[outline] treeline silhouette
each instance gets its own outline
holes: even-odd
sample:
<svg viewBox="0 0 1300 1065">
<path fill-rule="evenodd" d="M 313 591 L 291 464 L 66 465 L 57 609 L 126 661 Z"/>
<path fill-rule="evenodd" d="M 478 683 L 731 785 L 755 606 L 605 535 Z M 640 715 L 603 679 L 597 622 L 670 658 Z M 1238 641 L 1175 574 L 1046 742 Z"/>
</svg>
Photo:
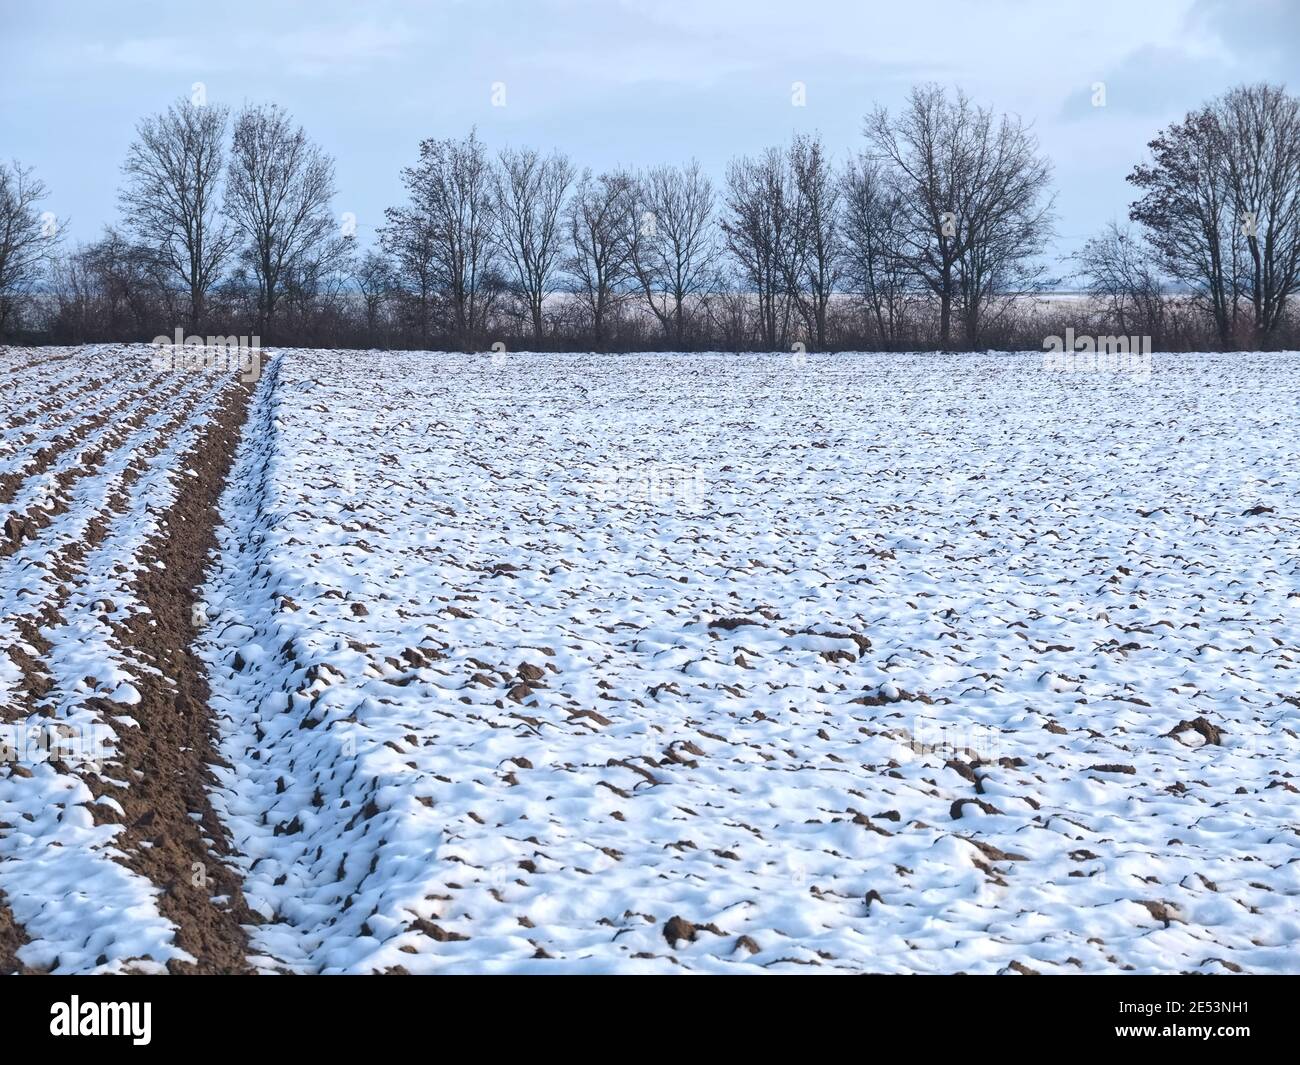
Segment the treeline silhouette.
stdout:
<svg viewBox="0 0 1300 1065">
<path fill-rule="evenodd" d="M 1046 275 L 1042 260 L 1055 236 L 1052 168 L 1026 124 L 936 85 L 917 86 L 897 113 L 877 106 L 864 119 L 862 143 L 838 163 L 815 134 L 732 161 L 717 184 L 695 163 L 593 173 L 560 154 L 515 147 L 491 154 L 473 130 L 461 138 L 426 139 L 402 175 L 405 201 L 388 209 L 374 247 L 358 248 L 352 216 L 337 214 L 333 159 L 278 105 L 250 105 L 239 111 L 184 98 L 141 122 L 121 168 L 120 216 L 96 241 L 67 248 L 57 219 L 41 208 L 49 189 L 29 167 L 0 164 L 0 338 L 29 343 L 144 341 L 175 334 L 259 336 L 265 344 L 381 348 L 648 350 L 788 350 L 1040 348 L 1049 335 L 1146 336 L 1157 350 L 1295 347 L 1300 330 L 1292 299 L 1300 285 L 1300 101 L 1278 85 L 1234 88 L 1157 133 L 1127 178 L 1138 193 L 1126 216 L 1087 242 L 1071 268 L 1079 295 L 1050 295 L 1063 281 Z"/>
</svg>

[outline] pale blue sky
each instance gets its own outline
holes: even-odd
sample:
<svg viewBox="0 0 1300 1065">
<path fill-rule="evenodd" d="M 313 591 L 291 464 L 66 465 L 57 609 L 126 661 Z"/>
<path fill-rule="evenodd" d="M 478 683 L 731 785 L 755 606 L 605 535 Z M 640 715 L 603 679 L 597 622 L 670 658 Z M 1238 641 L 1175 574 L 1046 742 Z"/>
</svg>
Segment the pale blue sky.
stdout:
<svg viewBox="0 0 1300 1065">
<path fill-rule="evenodd" d="M 783 141 L 797 130 L 820 130 L 837 157 L 861 147 L 861 118 L 875 100 L 894 106 L 913 82 L 933 80 L 962 86 L 977 99 L 1031 120 L 1056 169 L 1062 253 L 1113 216 L 1123 217 L 1130 195 L 1123 178 L 1157 129 L 1203 99 L 1239 81 L 1269 79 L 1300 89 L 1300 0 L 997 0 L 983 3 L 822 0 L 669 0 L 648 4 L 595 0 L 482 0 L 478 2 L 346 2 L 121 3 L 0 0 L 0 155 L 34 165 L 53 191 L 48 207 L 67 219 L 73 240 L 92 239 L 114 217 L 118 171 L 137 119 L 203 82 L 212 102 L 276 101 L 288 108 L 337 160 L 338 211 L 356 214 L 360 240 L 368 244 L 385 207 L 400 200 L 399 168 L 413 160 L 420 138 L 462 134 L 475 123 L 489 145 L 556 146 L 593 168 L 698 158 L 717 177 L 729 157 Z M 1091 106 L 1092 84 L 1106 82 L 1107 107 Z M 791 84 L 805 83 L 807 106 L 791 106 Z M 491 105 L 494 82 L 505 83 L 505 107 Z"/>
</svg>

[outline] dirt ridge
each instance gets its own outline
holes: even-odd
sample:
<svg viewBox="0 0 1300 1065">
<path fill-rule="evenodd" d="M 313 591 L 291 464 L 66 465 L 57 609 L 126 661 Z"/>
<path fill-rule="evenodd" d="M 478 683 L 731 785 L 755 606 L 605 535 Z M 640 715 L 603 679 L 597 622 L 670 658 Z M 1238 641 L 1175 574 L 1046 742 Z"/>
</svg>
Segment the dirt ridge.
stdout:
<svg viewBox="0 0 1300 1065">
<path fill-rule="evenodd" d="M 187 459 L 187 470 L 174 503 L 161 517 L 164 531 L 141 555 L 143 567 L 133 586 L 137 599 L 149 609 L 128 619 L 119 629 L 121 645 L 132 657 L 156 667 L 162 675 L 144 671 L 136 684 L 142 700 L 128 709 L 140 727 L 120 730 L 116 760 L 130 786 L 112 792 L 125 811 L 124 831 L 118 838 L 127 865 L 160 888 L 159 910 L 177 926 L 176 945 L 196 958 L 195 964 L 173 961 L 167 967 L 176 974 L 248 973 L 248 942 L 242 925 L 258 921 L 243 899 L 239 876 L 226 863 L 230 842 L 207 797 L 213 778 L 209 765 L 220 762 L 213 740 L 206 674 L 191 645 L 199 631 L 190 616 L 216 545 L 219 500 L 226 483 L 250 404 L 251 389 L 244 383 L 233 385 Z"/>
</svg>

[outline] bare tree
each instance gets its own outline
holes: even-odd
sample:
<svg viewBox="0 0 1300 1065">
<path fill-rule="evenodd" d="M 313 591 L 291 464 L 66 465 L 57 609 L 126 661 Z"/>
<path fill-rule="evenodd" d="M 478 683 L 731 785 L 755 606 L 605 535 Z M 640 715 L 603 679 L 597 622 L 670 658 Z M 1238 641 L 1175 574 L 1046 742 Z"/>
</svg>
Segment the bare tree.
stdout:
<svg viewBox="0 0 1300 1065">
<path fill-rule="evenodd" d="M 1143 226 L 1164 270 L 1174 279 L 1188 286 L 1213 323 L 1221 347 L 1230 347 L 1234 336 L 1238 289 L 1238 256 L 1230 197 L 1223 178 L 1225 168 L 1222 153 L 1226 146 L 1216 132 L 1214 116 L 1207 107 L 1164 129 L 1148 144 L 1153 162 L 1136 166 L 1126 179 L 1145 194 L 1130 207 L 1129 218 Z"/>
<path fill-rule="evenodd" d="M 391 298 L 396 287 L 393 265 L 387 257 L 375 249 L 371 249 L 354 264 L 352 278 L 362 298 L 367 334 L 371 337 L 377 332 L 384 308 Z"/>
<path fill-rule="evenodd" d="M 743 280 L 756 296 L 762 343 L 771 348 L 786 346 L 792 311 L 799 316 L 808 342 L 821 349 L 828 345 L 827 313 L 841 267 L 840 186 L 818 137 L 797 135 L 789 149 L 770 148 L 759 157 L 734 160 L 728 168 L 725 201 L 728 212 L 722 224 L 728 250 L 740 268 Z"/>
<path fill-rule="evenodd" d="M 384 211 L 388 222 L 378 230 L 381 247 L 392 259 L 395 278 L 395 293 L 401 318 L 420 343 L 428 343 L 438 291 L 434 251 L 434 240 L 431 230 L 418 213 L 408 208 L 391 208 Z"/>
<path fill-rule="evenodd" d="M 464 346 L 483 334 L 493 301 L 501 286 L 494 268 L 495 245 L 494 216 L 495 179 L 484 147 L 473 129 L 464 139 L 426 139 L 420 143 L 418 164 L 404 169 L 401 176 L 410 200 L 407 206 L 390 208 L 385 213 L 388 223 L 382 235 L 385 245 L 402 264 L 415 268 L 421 315 L 437 317 L 448 333 Z"/>
<path fill-rule="evenodd" d="M 57 224 L 52 225 L 37 209 L 38 204 L 49 195 L 46 185 L 34 176 L 33 170 L 15 161 L 11 166 L 0 162 L 0 336 L 16 317 L 20 301 L 39 279 L 57 236 Z"/>
<path fill-rule="evenodd" d="M 866 157 L 849 162 L 842 179 L 843 195 L 843 270 L 848 290 L 863 302 L 879 343 L 886 348 L 899 347 L 909 320 L 913 281 L 906 258 L 901 252 L 902 240 L 900 229 L 905 210 L 899 190 L 894 186 L 886 169 Z"/>
<path fill-rule="evenodd" d="M 1125 335 L 1141 334 L 1151 336 L 1154 344 L 1159 344 L 1164 333 L 1167 310 L 1161 279 L 1152 265 L 1156 257 L 1149 244 L 1130 229 L 1111 222 L 1099 235 L 1088 240 L 1075 257 L 1090 295 L 1100 302 L 1103 313 L 1116 324 L 1119 333 Z"/>
<path fill-rule="evenodd" d="M 282 280 L 282 306 L 291 315 L 294 332 L 305 337 L 312 331 L 319 331 L 316 335 L 329 335 L 335 324 L 343 318 L 343 303 L 355 273 L 354 248 L 356 239 L 339 235 L 323 241 L 296 258 Z"/>
<path fill-rule="evenodd" d="M 798 135 L 790 147 L 788 170 L 790 187 L 784 199 L 790 206 L 791 238 L 785 245 L 780 260 L 787 290 L 803 322 L 809 342 L 819 349 L 825 348 L 827 340 L 827 308 L 838 278 L 841 252 L 839 225 L 840 188 L 818 136 Z"/>
<path fill-rule="evenodd" d="M 187 295 L 189 327 L 197 332 L 203 317 L 208 294 L 217 282 L 235 243 L 235 234 L 220 215 L 219 184 L 221 180 L 228 111 L 221 106 L 198 106 L 183 97 L 161 114 L 141 120 L 123 167 L 125 185 L 118 196 L 135 246 L 150 251 L 168 282 L 180 284 Z"/>
<path fill-rule="evenodd" d="M 893 170 L 905 204 L 905 224 L 901 229 L 903 249 L 917 278 L 940 300 L 940 344 L 951 347 L 953 310 L 961 311 L 965 344 L 976 347 L 990 307 L 999 296 L 1005 304 L 1034 282 L 1040 269 L 1033 262 L 1051 236 L 1050 164 L 1038 154 L 1037 141 L 1019 119 L 996 118 L 991 110 L 973 105 L 960 90 L 950 99 L 944 89 L 934 85 L 914 88 L 903 112 L 895 118 L 879 107 L 867 119 L 866 132 L 877 158 Z"/>
<path fill-rule="evenodd" d="M 158 318 L 175 308 L 167 303 L 165 289 L 160 285 L 156 259 L 150 250 L 134 243 L 119 232 L 109 227 L 101 238 L 54 260 L 51 270 L 52 291 L 47 318 L 51 334 L 60 341 L 76 343 L 108 339 L 145 340 L 159 332 Z"/>
<path fill-rule="evenodd" d="M 1300 99 L 1288 96 L 1281 87 L 1260 84 L 1235 88 L 1211 105 L 1217 157 L 1223 168 L 1223 181 L 1232 206 L 1232 217 L 1244 261 L 1236 272 L 1251 307 L 1254 343 L 1263 347 L 1281 323 L 1289 297 L 1300 288 Z"/>
<path fill-rule="evenodd" d="M 622 287 L 630 278 L 630 262 L 635 230 L 635 189 L 633 180 L 623 172 L 604 173 L 594 178 L 588 169 L 582 175 L 568 205 L 567 218 L 571 253 L 566 264 L 577 294 L 590 320 L 596 348 L 604 344 L 609 315 L 619 300 Z"/>
<path fill-rule="evenodd" d="M 226 209 L 244 244 L 243 255 L 257 282 L 261 334 L 267 336 L 289 279 L 318 271 L 321 264 L 347 254 L 350 242 L 340 234 L 330 211 L 334 190 L 333 161 L 307 138 L 301 126 L 295 128 L 285 110 L 273 105 L 245 107 L 235 121 L 225 200 Z"/>
<path fill-rule="evenodd" d="M 789 168 L 785 154 L 780 148 L 771 148 L 756 158 L 744 157 L 732 161 L 727 168 L 725 198 L 726 214 L 722 223 L 727 249 L 740 271 L 742 281 L 756 299 L 760 342 L 771 351 L 785 346 L 789 331 L 790 303 L 783 264 L 789 257 L 794 224 L 791 216 Z"/>
<path fill-rule="evenodd" d="M 648 305 L 665 333 L 678 348 L 683 346 L 692 311 L 715 281 L 718 250 L 713 224 L 715 196 L 712 184 L 694 159 L 687 167 L 658 166 L 641 175 L 636 183 L 637 215 L 629 264 Z"/>
<path fill-rule="evenodd" d="M 498 236 L 514 285 L 527 304 L 534 341 L 541 342 L 544 331 L 544 307 L 547 297 L 555 291 L 564 245 L 564 222 L 562 211 L 565 196 L 574 178 L 574 170 L 567 158 L 557 152 L 544 158 L 533 149 L 507 150 L 499 153 L 499 165 L 495 174 L 494 195 Z"/>
<path fill-rule="evenodd" d="M 1275 85 L 1240 86 L 1161 131 L 1149 145 L 1152 161 L 1135 167 L 1127 179 L 1144 193 L 1130 208 L 1130 218 L 1143 225 L 1165 271 L 1188 287 L 1213 324 L 1221 346 L 1230 347 L 1248 324 L 1255 345 L 1265 345 L 1282 324 L 1289 299 L 1300 287 L 1300 101 Z M 1245 323 L 1243 307 L 1250 313 Z"/>
<path fill-rule="evenodd" d="M 865 131 L 878 159 L 892 169 L 904 212 L 898 231 L 901 252 L 914 274 L 940 301 L 940 344 L 947 349 L 951 344 L 951 317 L 957 294 L 957 270 L 962 248 L 953 207 L 958 197 L 957 184 L 961 152 L 958 126 L 963 116 L 948 109 L 942 90 L 933 86 L 913 89 L 906 107 L 896 119 L 879 106 L 867 118 Z"/>
<path fill-rule="evenodd" d="M 958 273 L 966 347 L 980 346 L 985 328 L 1003 321 L 1022 296 L 1036 291 L 1045 270 L 1040 258 L 1053 234 L 1054 195 L 1050 192 L 1051 163 L 1038 153 L 1038 142 L 1020 122 L 1004 116 L 995 122 L 990 112 L 981 110 L 977 126 L 977 147 L 958 209 L 966 234 Z"/>
</svg>

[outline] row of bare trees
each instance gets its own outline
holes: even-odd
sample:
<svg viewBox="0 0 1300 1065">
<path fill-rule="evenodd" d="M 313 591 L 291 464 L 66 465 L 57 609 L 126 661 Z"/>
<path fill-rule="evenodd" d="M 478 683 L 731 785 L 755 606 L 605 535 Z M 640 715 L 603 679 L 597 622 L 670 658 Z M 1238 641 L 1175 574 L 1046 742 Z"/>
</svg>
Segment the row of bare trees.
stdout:
<svg viewBox="0 0 1300 1065">
<path fill-rule="evenodd" d="M 0 331 L 54 340 L 145 339 L 183 325 L 193 332 L 254 333 L 277 343 L 480 348 L 500 339 L 515 347 L 788 349 L 1041 346 L 1046 322 L 1037 296 L 1056 279 L 1045 278 L 1044 255 L 1054 238 L 1052 170 L 1028 125 L 938 86 L 922 86 L 895 112 L 876 107 L 865 117 L 862 147 L 838 162 L 814 134 L 731 161 L 718 185 L 695 163 L 592 173 L 559 154 L 515 147 L 491 154 L 477 135 L 421 141 L 415 163 L 402 171 L 404 202 L 387 210 L 374 247 L 360 253 L 347 216 L 336 216 L 333 162 L 279 106 L 247 106 L 238 113 L 182 100 L 140 123 L 122 169 L 121 222 L 92 244 L 51 256 L 59 222 L 39 208 L 49 191 L 28 169 L 0 165 Z M 1156 346 L 1277 346 L 1295 329 L 1290 299 L 1300 286 L 1300 102 L 1277 86 L 1237 88 L 1160 132 L 1129 179 L 1142 194 L 1129 211 L 1131 226 L 1110 225 L 1078 254 L 1078 273 L 1092 298 L 1077 314 L 1108 333 L 1152 335 Z"/>
<path fill-rule="evenodd" d="M 1300 288 L 1300 100 L 1276 85 L 1259 84 L 1235 88 L 1161 131 L 1150 143 L 1151 160 L 1134 168 L 1127 180 L 1143 193 L 1132 206 L 1128 217 L 1138 228 L 1113 224 L 1086 245 L 1079 258 L 1090 289 L 1125 331 L 1152 335 L 1158 345 L 1168 331 L 1171 309 L 1166 280 L 1171 278 L 1187 292 L 1186 300 L 1208 327 L 1211 344 L 1220 348 L 1276 346 L 1285 337 L 1294 341 L 1293 299 Z"/>
<path fill-rule="evenodd" d="M 409 202 L 387 210 L 380 245 L 393 264 L 394 294 L 405 297 L 406 324 L 425 337 L 446 336 L 463 341 L 487 335 L 494 314 L 515 319 L 534 344 L 543 343 L 565 313 L 582 317 L 597 347 L 607 342 L 610 321 L 630 300 L 643 300 L 643 310 L 659 324 L 666 343 L 685 345 L 702 302 L 721 285 L 721 271 L 714 229 L 715 192 L 698 165 L 653 167 L 641 174 L 578 172 L 564 155 L 508 148 L 492 159 L 473 131 L 463 139 L 427 140 L 421 144 L 418 163 L 402 172 Z M 368 256 L 362 286 L 377 295 L 383 262 Z M 566 307 L 556 308 L 559 296 L 567 296 Z"/>
<path fill-rule="evenodd" d="M 477 136 L 424 141 L 417 165 L 402 172 L 408 204 L 389 210 L 380 241 L 408 295 L 408 323 L 420 333 L 471 341 L 486 336 L 491 315 L 513 302 L 536 344 L 547 340 L 547 310 L 563 292 L 571 297 L 560 313 L 578 312 L 594 346 L 606 345 L 612 319 L 630 303 L 657 326 L 661 345 L 682 348 L 715 333 L 721 293 L 742 292 L 752 304 L 747 317 L 757 346 L 780 349 L 796 339 L 817 350 L 832 346 L 834 301 L 846 296 L 880 343 L 903 341 L 927 294 L 938 302 L 938 344 L 977 346 L 1000 311 L 1035 288 L 1041 268 L 1034 263 L 1052 237 L 1050 167 L 1025 124 L 932 86 L 915 90 L 901 115 L 875 110 L 866 125 L 868 147 L 845 167 L 836 167 L 818 136 L 799 135 L 788 145 L 732 161 L 720 191 L 698 165 L 653 167 L 641 172 L 578 173 L 564 156 L 508 149 L 492 159 Z"/>
<path fill-rule="evenodd" d="M 785 346 L 793 318 L 800 334 L 819 349 L 828 346 L 828 316 L 835 293 L 854 296 L 878 342 L 893 348 L 915 334 L 915 322 L 925 303 L 937 308 L 939 345 L 953 346 L 955 317 L 959 318 L 962 345 L 976 348 L 985 338 L 990 325 L 1020 298 L 1037 290 L 1043 271 L 1039 257 L 1053 236 L 1049 163 L 1039 154 L 1036 140 L 1022 122 L 975 105 L 963 95 L 932 86 L 915 89 L 899 115 L 878 107 L 866 120 L 867 148 L 836 173 L 818 139 L 798 136 L 788 151 L 775 150 L 733 162 L 728 170 L 724 230 L 728 248 L 757 300 L 761 335 L 766 347 Z"/>
<path fill-rule="evenodd" d="M 276 105 L 246 107 L 235 117 L 227 161 L 226 138 L 230 118 L 227 108 L 180 100 L 159 115 L 141 121 L 124 165 L 120 201 L 125 227 L 141 260 L 163 289 L 177 293 L 184 303 L 184 320 L 194 332 L 204 324 L 209 295 L 230 271 L 256 286 L 256 331 L 267 334 L 289 289 L 316 288 L 323 274 L 340 265 L 351 249 L 333 217 L 334 178 L 332 160 Z"/>
<path fill-rule="evenodd" d="M 51 338 L 98 339 L 139 338 L 186 327 L 195 332 L 218 321 L 239 324 L 242 332 L 270 335 L 286 303 L 313 314 L 322 302 L 342 296 L 352 243 L 333 217 L 333 162 L 277 105 L 247 106 L 232 119 L 227 108 L 181 100 L 139 124 L 122 168 L 121 225 L 107 228 L 101 239 L 60 256 L 54 255 L 60 223 L 51 213 L 37 210 L 49 190 L 25 168 L 0 166 L 0 333 L 13 328 L 22 303 Z"/>
</svg>

